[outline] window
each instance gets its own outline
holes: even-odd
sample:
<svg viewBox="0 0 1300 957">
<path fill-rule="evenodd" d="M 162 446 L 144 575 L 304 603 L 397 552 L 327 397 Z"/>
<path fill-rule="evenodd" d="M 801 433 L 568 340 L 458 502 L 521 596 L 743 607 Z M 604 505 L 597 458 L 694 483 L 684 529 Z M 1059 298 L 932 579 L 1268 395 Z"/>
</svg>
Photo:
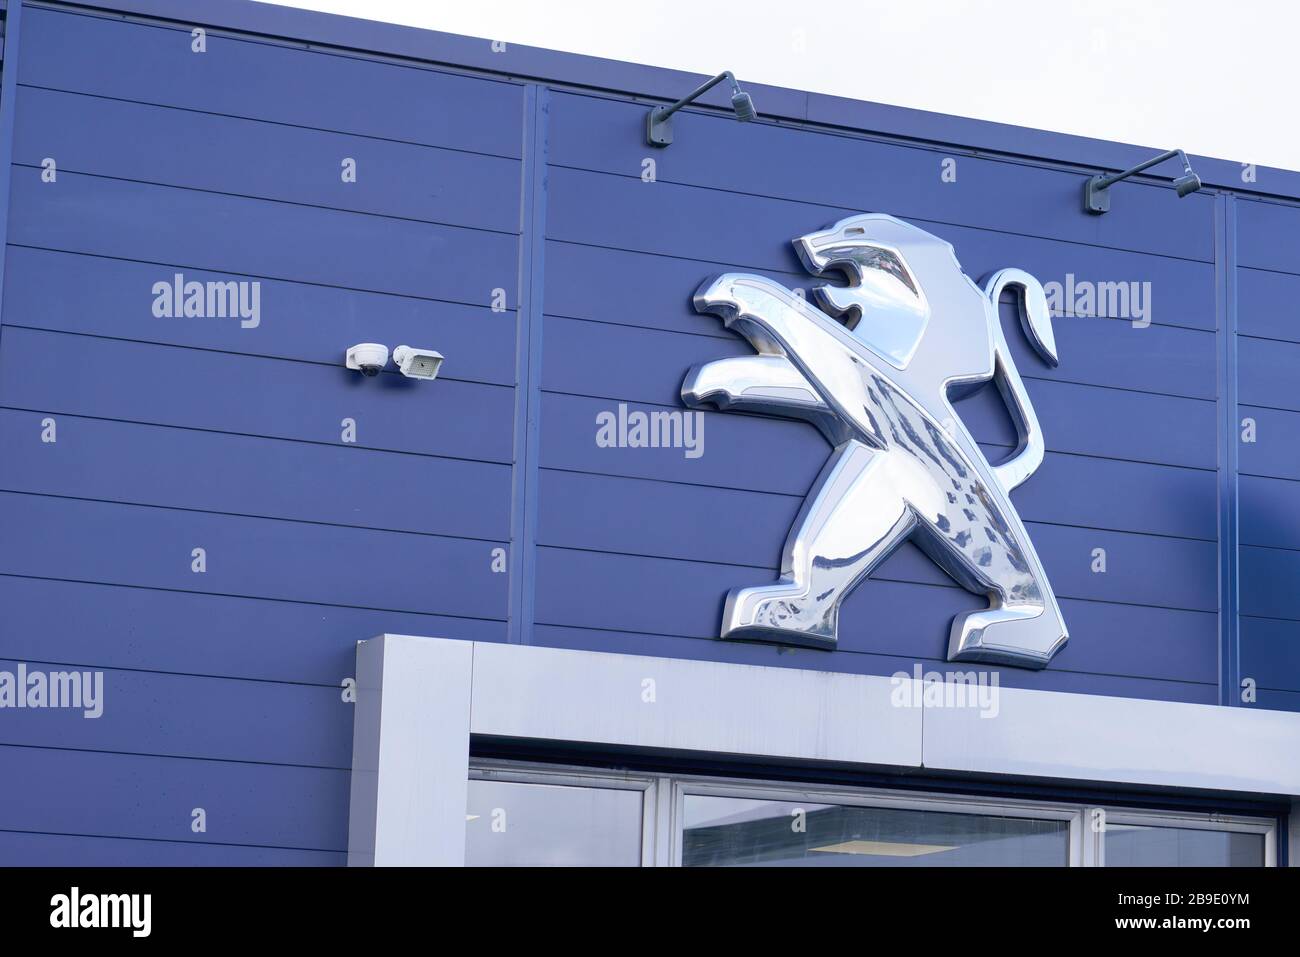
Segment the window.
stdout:
<svg viewBox="0 0 1300 957">
<path fill-rule="evenodd" d="M 654 775 L 483 761 L 470 771 L 466 824 L 466 864 L 472 866 L 1061 866 L 1273 866 L 1276 858 L 1276 822 L 1270 819 L 1094 807 L 1061 803 L 716 778 Z"/>
<path fill-rule="evenodd" d="M 522 775 L 526 780 L 503 779 L 495 773 L 470 777 L 466 821 L 466 865 L 471 866 L 640 866 L 643 862 L 644 786 L 626 787 L 627 782 L 541 775 Z M 542 783 L 561 780 L 569 783 Z"/>
<path fill-rule="evenodd" d="M 1104 840 L 1100 842 L 1099 857 L 1105 867 L 1147 866 L 1166 867 L 1259 867 L 1275 865 L 1275 829 L 1271 822 L 1256 819 L 1213 815 L 1180 815 L 1109 810 L 1105 812 Z"/>
<path fill-rule="evenodd" d="M 1137 866 L 1189 867 L 1263 867 L 1265 856 L 1265 839 L 1263 834 L 1139 825 L 1112 825 L 1107 828 L 1106 845 L 1106 866 L 1118 867 Z"/>
<path fill-rule="evenodd" d="M 767 865 L 852 866 L 1067 866 L 1070 862 L 1069 821 L 898 808 L 801 803 L 686 794 L 681 863 L 687 866 Z"/>
</svg>

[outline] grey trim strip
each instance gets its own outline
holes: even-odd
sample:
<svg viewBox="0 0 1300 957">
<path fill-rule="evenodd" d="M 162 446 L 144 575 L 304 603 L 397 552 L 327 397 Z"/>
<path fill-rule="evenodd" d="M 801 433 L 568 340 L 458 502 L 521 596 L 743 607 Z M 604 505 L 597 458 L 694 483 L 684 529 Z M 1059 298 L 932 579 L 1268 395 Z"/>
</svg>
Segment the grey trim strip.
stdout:
<svg viewBox="0 0 1300 957">
<path fill-rule="evenodd" d="M 1135 786 L 1158 786 L 1237 793 L 1300 796 L 1300 713 L 1029 690 L 998 688 L 994 709 L 921 700 L 922 681 L 901 679 L 445 639 L 384 635 L 359 644 L 349 864 L 458 863 L 463 855 L 469 735 L 523 738 L 789 761 L 814 761 L 1017 776 Z"/>
<path fill-rule="evenodd" d="M 357 645 L 357 693 L 349 829 L 348 866 L 462 866 L 464 861 L 468 775 L 470 695 L 475 643 L 450 640 L 433 640 L 386 635 Z"/>
<path fill-rule="evenodd" d="M 475 652 L 471 732 L 475 734 L 782 759 L 816 760 L 907 767 L 920 767 L 922 709 L 891 707 L 889 678 L 616 654 L 480 643 Z"/>
</svg>

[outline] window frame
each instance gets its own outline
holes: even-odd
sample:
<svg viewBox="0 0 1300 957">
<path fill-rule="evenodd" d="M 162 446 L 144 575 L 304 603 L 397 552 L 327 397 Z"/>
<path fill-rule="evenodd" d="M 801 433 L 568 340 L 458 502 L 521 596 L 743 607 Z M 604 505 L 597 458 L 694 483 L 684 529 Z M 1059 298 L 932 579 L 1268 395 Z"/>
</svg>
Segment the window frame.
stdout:
<svg viewBox="0 0 1300 957">
<path fill-rule="evenodd" d="M 658 835 L 657 797 L 659 780 L 656 776 L 633 772 L 598 770 L 547 765 L 531 765 L 526 762 L 473 760 L 469 767 L 469 780 L 482 780 L 518 784 L 536 784 L 563 787 L 578 787 L 611 790 L 638 791 L 642 793 L 641 821 L 641 867 L 654 866 L 656 839 Z"/>
<path fill-rule="evenodd" d="M 471 759 L 468 779 L 638 791 L 642 792 L 641 866 L 682 866 L 686 796 L 690 795 L 939 812 L 1067 821 L 1067 867 L 1104 867 L 1105 829 L 1093 830 L 1089 823 L 1097 810 L 1104 812 L 1106 823 L 1201 829 L 1263 834 L 1265 841 L 1264 867 L 1277 867 L 1277 819 L 1207 812 L 1151 810 L 1122 806 L 900 790 L 694 774 L 660 774 L 628 770 L 600 769 L 512 760 Z"/>
<path fill-rule="evenodd" d="M 903 792 L 884 789 L 834 785 L 801 785 L 797 783 L 683 776 L 675 780 L 674 799 L 677 826 L 671 831 L 673 866 L 682 866 L 682 846 L 684 842 L 684 803 L 688 795 L 734 798 L 969 814 L 997 817 L 1017 817 L 1044 820 L 1061 820 L 1068 822 L 1066 867 L 1080 866 L 1083 860 L 1082 809 L 1074 806 L 1045 802 L 1014 799 L 993 799 L 974 796 Z"/>
<path fill-rule="evenodd" d="M 1277 823 L 1276 819 L 1224 814 L 1217 812 L 1184 812 L 1160 810 L 1147 810 L 1108 805 L 1097 805 L 1086 809 L 1088 817 L 1096 810 L 1103 811 L 1105 824 L 1123 824 L 1139 826 L 1190 829 L 1260 834 L 1264 836 L 1264 867 L 1277 867 Z M 1089 836 L 1096 867 L 1105 867 L 1105 826 L 1099 831 L 1091 831 Z"/>
</svg>

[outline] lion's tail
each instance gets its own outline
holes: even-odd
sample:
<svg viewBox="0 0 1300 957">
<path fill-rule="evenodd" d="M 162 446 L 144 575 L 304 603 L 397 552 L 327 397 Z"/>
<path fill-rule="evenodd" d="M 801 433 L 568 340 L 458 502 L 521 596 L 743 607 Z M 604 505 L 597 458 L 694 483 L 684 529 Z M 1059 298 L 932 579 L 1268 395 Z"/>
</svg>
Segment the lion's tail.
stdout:
<svg viewBox="0 0 1300 957">
<path fill-rule="evenodd" d="M 1020 441 L 1018 450 L 1011 458 L 992 468 L 1008 492 L 1027 480 L 1041 464 L 1045 455 L 1045 444 L 1038 420 L 1003 334 L 998 314 L 998 305 L 1003 289 L 1008 286 L 1018 289 L 1021 324 L 1030 343 L 1047 362 L 1054 366 L 1059 363 L 1048 303 L 1041 284 L 1031 275 L 1019 269 L 1009 268 L 995 273 L 985 284 L 993 327 L 992 332 L 996 361 L 995 374 L 1002 376 L 1001 390 L 1017 423 Z"/>
<path fill-rule="evenodd" d="M 986 282 L 985 291 L 995 310 L 1005 287 L 1010 286 L 1020 289 L 1020 314 L 1022 326 L 1029 341 L 1040 355 L 1052 366 L 1056 366 L 1059 362 L 1052 324 L 1051 314 L 1043 288 L 1036 278 L 1021 269 L 1007 268 L 997 272 Z"/>
</svg>

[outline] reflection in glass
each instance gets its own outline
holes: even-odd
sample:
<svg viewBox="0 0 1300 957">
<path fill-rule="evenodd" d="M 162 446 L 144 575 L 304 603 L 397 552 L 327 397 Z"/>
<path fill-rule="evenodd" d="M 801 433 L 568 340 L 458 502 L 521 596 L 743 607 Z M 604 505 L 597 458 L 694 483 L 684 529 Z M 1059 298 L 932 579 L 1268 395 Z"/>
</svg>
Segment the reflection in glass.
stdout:
<svg viewBox="0 0 1300 957">
<path fill-rule="evenodd" d="M 1066 866 L 1069 862 L 1069 829 L 1067 821 L 887 808 L 842 806 L 690 795 L 685 797 L 684 866 L 792 865 L 797 866 Z"/>
<path fill-rule="evenodd" d="M 1265 865 L 1265 838 L 1263 834 L 1184 828 L 1107 823 L 1105 834 L 1105 864 L 1109 867 L 1144 866 L 1173 867 L 1259 867 Z"/>
<path fill-rule="evenodd" d="M 466 866 L 639 866 L 641 862 L 642 818 L 642 793 L 638 790 L 561 786 L 474 779 L 469 780 L 466 828 Z"/>
</svg>

